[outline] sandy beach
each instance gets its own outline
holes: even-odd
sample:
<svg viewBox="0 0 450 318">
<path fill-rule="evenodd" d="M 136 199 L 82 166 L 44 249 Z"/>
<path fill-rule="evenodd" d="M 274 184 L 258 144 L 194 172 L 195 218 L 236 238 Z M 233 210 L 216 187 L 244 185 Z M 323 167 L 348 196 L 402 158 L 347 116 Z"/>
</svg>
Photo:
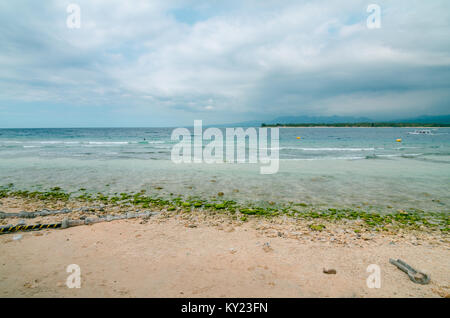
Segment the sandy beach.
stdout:
<svg viewBox="0 0 450 318">
<path fill-rule="evenodd" d="M 325 231 L 312 231 L 304 221 L 281 218 L 251 218 L 246 222 L 239 222 L 222 215 L 210 215 L 206 213 L 180 213 L 170 214 L 164 212 L 146 219 L 121 220 L 61 229 L 5 234 L 0 236 L 1 269 L 0 274 L 0 297 L 449 297 L 450 289 L 449 273 L 450 247 L 448 237 L 438 233 L 402 232 L 395 235 L 370 232 L 355 233 L 338 224 L 327 224 Z M 432 277 L 429 285 L 414 284 L 405 274 L 389 263 L 389 258 L 401 259 Z M 78 264 L 81 270 L 81 288 L 68 288 L 65 283 L 68 275 L 65 268 L 70 264 Z M 366 281 L 370 274 L 366 268 L 371 264 L 379 265 L 381 270 L 381 288 L 368 288 Z M 28 205 L 24 203 L 20 206 L 13 199 L 3 199 L 2 210 L 13 213 Z M 326 274 L 323 269 L 334 269 L 337 274 Z M 50 215 L 39 222 L 52 221 Z M 21 235 L 20 240 L 15 240 L 17 234 Z"/>
</svg>

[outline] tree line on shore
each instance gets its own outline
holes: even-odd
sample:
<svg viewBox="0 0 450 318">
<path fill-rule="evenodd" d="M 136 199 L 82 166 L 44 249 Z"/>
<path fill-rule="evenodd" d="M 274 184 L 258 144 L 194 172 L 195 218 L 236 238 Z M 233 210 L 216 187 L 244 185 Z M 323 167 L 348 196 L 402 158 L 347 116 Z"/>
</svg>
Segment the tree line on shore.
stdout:
<svg viewBox="0 0 450 318">
<path fill-rule="evenodd" d="M 282 123 L 270 124 L 262 123 L 260 127 L 450 127 L 450 124 L 420 123 L 400 123 L 378 122 L 363 122 L 359 123 L 296 123 L 280 124 Z"/>
</svg>

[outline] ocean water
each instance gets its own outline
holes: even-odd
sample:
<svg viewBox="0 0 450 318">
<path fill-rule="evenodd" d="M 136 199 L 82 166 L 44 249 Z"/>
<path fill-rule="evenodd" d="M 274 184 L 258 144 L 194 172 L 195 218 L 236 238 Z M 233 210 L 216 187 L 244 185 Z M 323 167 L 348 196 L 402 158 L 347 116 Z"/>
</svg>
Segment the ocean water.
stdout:
<svg viewBox="0 0 450 318">
<path fill-rule="evenodd" d="M 433 130 L 431 135 L 414 135 L 408 133 L 416 130 L 409 128 L 280 128 L 279 154 L 281 159 L 278 173 L 270 175 L 259 174 L 260 164 L 238 164 L 232 163 L 214 164 L 198 163 L 176 164 L 170 160 L 171 149 L 176 142 L 171 140 L 172 128 L 76 128 L 70 129 L 0 129 L 0 186 L 12 183 L 19 189 L 44 190 L 57 186 L 71 192 L 84 187 L 92 192 L 116 193 L 145 190 L 154 196 L 167 197 L 175 195 L 196 196 L 208 199 L 213 197 L 219 192 L 225 192 L 224 198 L 245 202 L 295 202 L 327 207 L 364 207 L 382 212 L 400 208 L 416 208 L 428 211 L 449 211 L 450 197 L 450 128 L 440 128 Z M 399 138 L 403 139 L 401 143 L 395 140 Z"/>
</svg>

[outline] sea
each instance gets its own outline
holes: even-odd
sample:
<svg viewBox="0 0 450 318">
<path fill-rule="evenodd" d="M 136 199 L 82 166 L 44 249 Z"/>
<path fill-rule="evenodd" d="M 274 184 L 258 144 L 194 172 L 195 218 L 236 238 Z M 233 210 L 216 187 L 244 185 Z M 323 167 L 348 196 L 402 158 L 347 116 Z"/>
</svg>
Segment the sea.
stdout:
<svg viewBox="0 0 450 318">
<path fill-rule="evenodd" d="M 174 128 L 77 128 L 45 129 L 0 129 L 0 187 L 13 183 L 16 189 L 45 191 L 55 186 L 74 193 L 83 188 L 90 192 L 110 194 L 145 190 L 150 195 L 157 197 L 197 197 L 207 199 L 215 199 L 220 191 L 224 193 L 222 199 L 233 200 L 244 203 L 300 203 L 319 207 L 350 208 L 365 208 L 383 213 L 404 209 L 418 209 L 426 211 L 449 212 L 450 196 L 450 128 L 430 129 L 431 134 L 411 134 L 417 128 L 353 128 L 310 127 L 306 128 L 280 128 L 278 150 L 280 159 L 278 172 L 273 174 L 260 174 L 260 163 L 176 163 L 171 160 L 171 150 L 178 141 L 170 139 Z"/>
</svg>

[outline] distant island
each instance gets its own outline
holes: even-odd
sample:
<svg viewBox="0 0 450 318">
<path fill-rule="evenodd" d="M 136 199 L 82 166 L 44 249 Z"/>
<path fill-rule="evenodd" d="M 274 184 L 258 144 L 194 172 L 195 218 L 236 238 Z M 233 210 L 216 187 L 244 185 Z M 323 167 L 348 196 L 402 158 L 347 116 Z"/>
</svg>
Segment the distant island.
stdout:
<svg viewBox="0 0 450 318">
<path fill-rule="evenodd" d="M 282 123 L 270 124 L 262 123 L 260 127 L 428 127 L 450 127 L 450 124 L 438 123 L 402 123 L 380 122 L 359 122 L 357 123 Z"/>
<path fill-rule="evenodd" d="M 255 120 L 244 122 L 222 125 L 229 127 L 255 127 L 259 126 L 266 127 L 450 127 L 450 115 L 429 116 L 425 115 L 409 118 L 398 118 L 393 120 L 387 119 L 377 119 L 365 117 L 345 116 L 305 116 L 284 116 L 271 119 L 267 118 L 264 120 Z"/>
</svg>

